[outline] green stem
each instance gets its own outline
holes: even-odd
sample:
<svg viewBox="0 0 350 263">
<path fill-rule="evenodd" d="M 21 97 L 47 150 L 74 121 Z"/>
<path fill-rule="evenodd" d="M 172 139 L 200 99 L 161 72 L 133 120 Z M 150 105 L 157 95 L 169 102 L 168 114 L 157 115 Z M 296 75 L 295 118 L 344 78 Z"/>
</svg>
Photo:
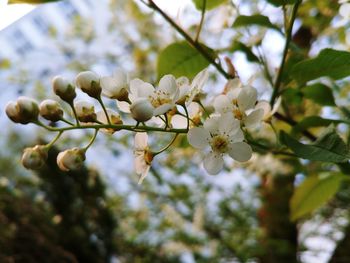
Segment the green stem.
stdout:
<svg viewBox="0 0 350 263">
<path fill-rule="evenodd" d="M 86 152 L 93 143 L 95 140 L 97 136 L 99 129 L 97 128 L 96 127 L 95 132 L 93 136 L 87 146 L 81 149 L 84 150 Z"/>
<path fill-rule="evenodd" d="M 186 106 L 184 104 L 183 107 L 185 111 L 187 120 L 187 130 L 189 130 L 189 129 L 190 123 L 189 125 L 190 120 L 188 111 Z"/>
<path fill-rule="evenodd" d="M 204 46 L 197 42 L 190 36 L 176 23 L 161 9 L 152 1 L 154 0 L 149 0 L 149 3 L 146 5 L 151 8 L 157 12 L 170 24 L 174 27 L 178 33 L 184 37 L 186 41 L 190 44 L 211 64 L 227 79 L 233 78 L 221 67 L 221 65 L 220 64 L 216 62 L 214 57 L 209 53 L 208 52 Z"/>
<path fill-rule="evenodd" d="M 74 117 L 76 121 L 76 125 L 79 126 L 80 126 L 80 124 L 76 111 L 76 109 L 75 109 L 73 101 L 70 103 L 69 104 L 72 109 Z"/>
<path fill-rule="evenodd" d="M 106 107 L 105 109 L 105 106 L 101 98 L 101 97 L 100 95 L 97 99 L 101 106 L 103 110 L 107 120 L 108 124 L 112 124 L 111 123 Z"/>
<path fill-rule="evenodd" d="M 60 120 L 72 126 L 74 126 L 74 123 L 71 122 L 67 120 L 62 117 Z"/>
<path fill-rule="evenodd" d="M 167 150 L 175 141 L 179 134 L 177 133 L 169 144 L 165 147 L 164 148 L 157 152 L 153 153 L 154 155 L 155 156 Z"/>
<path fill-rule="evenodd" d="M 202 3 L 201 17 L 197 32 L 195 39 L 195 42 L 198 42 L 202 28 L 205 16 L 206 8 L 206 0 L 203 0 Z"/>
<path fill-rule="evenodd" d="M 209 114 L 206 110 L 204 106 L 201 101 L 196 102 L 200 105 L 204 112 L 207 118 L 208 116 L 209 118 Z"/>
<path fill-rule="evenodd" d="M 292 15 L 290 21 L 288 30 L 286 33 L 286 40 L 283 52 L 282 59 L 276 79 L 272 96 L 270 102 L 271 105 L 273 106 L 274 103 L 279 91 L 282 81 L 282 77 L 285 64 L 289 48 L 290 43 L 292 38 L 292 33 L 293 27 L 296 17 L 299 6 L 301 4 L 301 0 L 297 0 L 293 8 Z"/>
<path fill-rule="evenodd" d="M 59 131 L 59 132 L 52 141 L 45 146 L 47 148 L 51 148 L 51 147 L 60 137 L 63 133 L 63 131 Z"/>
<path fill-rule="evenodd" d="M 101 129 L 103 128 L 108 129 L 123 130 L 127 130 L 137 132 L 143 132 L 150 131 L 159 132 L 180 133 L 184 134 L 188 132 L 188 130 L 186 129 L 170 129 L 164 130 L 164 128 L 153 127 L 149 126 L 141 125 L 136 126 L 134 125 L 124 125 L 102 124 L 89 124 L 81 126 L 72 126 L 60 128 L 56 128 L 54 127 L 48 126 L 38 121 L 34 123 L 50 131 L 57 131 L 55 132 L 64 131 L 82 129 Z"/>
</svg>

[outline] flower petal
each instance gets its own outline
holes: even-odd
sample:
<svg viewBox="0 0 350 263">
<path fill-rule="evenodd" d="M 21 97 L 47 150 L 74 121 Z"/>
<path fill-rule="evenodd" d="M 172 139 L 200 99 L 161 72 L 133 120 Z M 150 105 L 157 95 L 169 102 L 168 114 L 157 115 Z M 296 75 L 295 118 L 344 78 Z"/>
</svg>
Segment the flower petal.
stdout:
<svg viewBox="0 0 350 263">
<path fill-rule="evenodd" d="M 143 132 L 138 132 L 137 134 L 136 132 L 134 144 L 135 149 L 146 149 L 147 147 L 148 141 L 148 137 L 147 133 Z"/>
<path fill-rule="evenodd" d="M 199 127 L 195 127 L 191 129 L 190 129 L 187 135 L 188 142 L 194 147 L 200 149 L 204 149 L 208 144 L 210 138 L 210 134 L 206 129 Z"/>
<path fill-rule="evenodd" d="M 215 98 L 214 103 L 213 105 L 216 112 L 223 113 L 227 112 L 232 110 L 233 106 L 232 102 L 229 99 L 226 95 L 220 95 Z"/>
<path fill-rule="evenodd" d="M 116 102 L 118 109 L 119 107 L 120 111 L 127 113 L 130 113 L 130 104 L 124 101 L 118 101 Z"/>
<path fill-rule="evenodd" d="M 167 104 L 164 104 L 160 106 L 155 109 L 153 114 L 155 115 L 153 116 L 158 116 L 164 114 L 170 110 L 174 107 L 176 106 L 173 104 L 165 103 Z"/>
<path fill-rule="evenodd" d="M 229 136 L 232 134 L 236 133 L 237 129 L 239 129 L 240 125 L 240 121 L 235 119 L 231 113 L 227 113 L 225 114 L 224 114 L 220 117 L 218 125 L 219 125 L 219 133 L 221 134 L 225 134 Z"/>
<path fill-rule="evenodd" d="M 245 118 L 244 123 L 247 128 L 254 128 L 258 126 L 262 120 L 264 115 L 264 110 L 262 109 L 257 109 L 253 111 Z"/>
<path fill-rule="evenodd" d="M 145 82 L 140 79 L 132 79 L 130 83 L 130 90 L 133 95 L 137 98 L 138 97 L 147 97 L 151 96 L 154 92 L 155 89 L 154 88 L 150 83 Z"/>
<path fill-rule="evenodd" d="M 241 162 L 245 162 L 249 160 L 251 158 L 252 154 L 252 148 L 247 143 L 243 142 L 235 142 L 237 143 L 232 143 L 228 152 L 231 157 L 235 160 Z"/>
<path fill-rule="evenodd" d="M 159 90 L 169 94 L 170 95 L 175 94 L 175 93 L 178 88 L 176 84 L 176 80 L 174 76 L 169 74 L 170 75 L 165 75 L 160 79 L 159 84 Z"/>
<path fill-rule="evenodd" d="M 147 165 L 142 173 L 140 178 L 139 179 L 138 184 L 141 184 L 148 174 L 149 170 L 150 170 L 150 166 L 148 165 Z"/>
<path fill-rule="evenodd" d="M 183 116 L 177 114 L 175 115 L 171 118 L 171 123 L 173 128 L 178 129 L 182 129 L 187 127 L 187 119 Z"/>
<path fill-rule="evenodd" d="M 214 152 L 210 152 L 205 158 L 203 161 L 203 163 L 204 167 L 209 174 L 214 175 L 218 174 L 221 171 L 223 167 L 224 163 L 223 157 L 219 154 Z"/>
<path fill-rule="evenodd" d="M 264 112 L 263 119 L 265 120 L 269 118 L 271 113 L 271 107 L 269 102 L 265 100 L 260 100 L 255 107 L 255 109 L 262 109 Z"/>
<path fill-rule="evenodd" d="M 243 111 L 253 108 L 256 102 L 257 98 L 257 92 L 255 88 L 249 86 L 245 86 L 239 94 L 237 99 L 239 108 Z"/>
<path fill-rule="evenodd" d="M 206 119 L 203 125 L 204 129 L 208 130 L 212 135 L 216 135 L 219 134 L 219 122 L 220 116 L 210 116 L 210 117 Z"/>
</svg>

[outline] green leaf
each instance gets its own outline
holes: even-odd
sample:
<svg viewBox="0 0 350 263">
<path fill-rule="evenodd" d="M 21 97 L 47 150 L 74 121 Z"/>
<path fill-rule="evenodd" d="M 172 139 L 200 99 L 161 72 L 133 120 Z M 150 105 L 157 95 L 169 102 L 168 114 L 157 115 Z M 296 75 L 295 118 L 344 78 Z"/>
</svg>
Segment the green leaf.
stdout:
<svg viewBox="0 0 350 263">
<path fill-rule="evenodd" d="M 273 24 L 272 24 L 268 17 L 258 14 L 254 14 L 256 15 L 246 16 L 244 15 L 238 16 L 233 24 L 233 27 L 243 27 L 252 25 L 256 25 L 265 27 L 277 30 L 280 32 L 280 28 Z"/>
<path fill-rule="evenodd" d="M 329 77 L 335 80 L 340 79 L 346 77 L 350 75 L 350 52 L 336 50 L 327 48 L 321 51 L 317 57 L 310 59 L 305 60 L 298 63 L 294 65 L 290 73 L 292 77 L 300 83 L 302 83 L 322 77 Z"/>
<path fill-rule="evenodd" d="M 253 62 L 259 62 L 259 61 L 258 57 L 254 54 L 250 48 L 241 42 L 235 40 L 230 50 L 233 52 L 235 51 L 239 51 L 245 54 L 246 57 L 248 61 Z"/>
<path fill-rule="evenodd" d="M 302 103 L 303 98 L 303 94 L 299 90 L 292 88 L 288 88 L 283 90 L 282 96 L 284 100 L 284 101 L 288 101 L 288 103 L 298 105 Z"/>
<path fill-rule="evenodd" d="M 328 173 L 324 174 L 321 174 L 317 176 L 311 176 L 305 179 L 295 190 L 290 202 L 291 220 L 294 221 L 304 216 L 309 214 L 326 203 L 328 201 L 336 194 L 343 180 L 348 179 L 344 175 L 337 173 Z"/>
<path fill-rule="evenodd" d="M 347 146 L 337 133 L 332 129 L 327 129 L 326 133 L 322 135 L 319 139 L 312 144 L 303 144 L 289 135 L 281 130 L 280 137 L 281 142 L 291 149 L 298 157 L 314 161 L 318 161 L 338 163 L 346 162 L 350 159 L 350 154 L 349 150 Z"/>
<path fill-rule="evenodd" d="M 310 116 L 308 117 L 307 117 L 302 120 L 295 125 L 292 130 L 292 134 L 295 134 L 300 133 L 310 128 L 315 127 L 326 127 L 332 124 L 337 124 L 347 122 L 343 120 L 326 119 L 318 116 Z"/>
<path fill-rule="evenodd" d="M 206 0 L 206 10 L 210 10 L 215 8 L 224 3 L 228 1 L 226 0 Z M 205 0 L 192 0 L 195 6 L 198 10 L 202 10 L 203 5 L 204 1 Z"/>
<path fill-rule="evenodd" d="M 295 4 L 296 0 L 267 0 L 267 2 L 275 6 L 279 6 L 291 4 Z"/>
<path fill-rule="evenodd" d="M 319 83 L 312 85 L 306 87 L 302 89 L 302 92 L 306 98 L 313 100 L 316 103 L 326 106 L 336 106 L 334 97 L 331 88 L 323 84 Z"/>
<path fill-rule="evenodd" d="M 168 74 L 172 74 L 176 77 L 185 76 L 192 79 L 195 75 L 199 72 L 208 66 L 209 62 L 194 48 L 186 42 L 176 42 L 166 47 L 160 54 L 158 58 L 157 66 L 158 78 L 160 78 L 164 75 Z M 214 56 L 214 52 L 207 47 L 203 46 L 204 47 Z"/>
<path fill-rule="evenodd" d="M 52 2 L 56 2 L 61 0 L 9 0 L 8 4 L 19 4 L 23 3 L 24 5 L 24 3 L 29 4 L 42 4 Z"/>
</svg>

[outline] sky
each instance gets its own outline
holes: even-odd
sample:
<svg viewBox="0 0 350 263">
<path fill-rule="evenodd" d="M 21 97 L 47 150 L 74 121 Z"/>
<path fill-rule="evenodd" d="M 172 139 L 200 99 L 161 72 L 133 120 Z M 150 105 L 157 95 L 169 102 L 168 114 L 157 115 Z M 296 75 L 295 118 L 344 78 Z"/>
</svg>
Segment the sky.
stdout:
<svg viewBox="0 0 350 263">
<path fill-rule="evenodd" d="M 8 0 L 0 0 L 0 30 L 1 30 L 22 17 L 37 7 L 35 5 L 25 4 L 15 4 L 9 5 L 7 4 Z M 180 8 L 184 6 L 190 2 L 190 0 L 165 1 L 163 0 L 156 0 L 155 2 L 163 9 L 172 14 L 176 14 Z"/>
</svg>

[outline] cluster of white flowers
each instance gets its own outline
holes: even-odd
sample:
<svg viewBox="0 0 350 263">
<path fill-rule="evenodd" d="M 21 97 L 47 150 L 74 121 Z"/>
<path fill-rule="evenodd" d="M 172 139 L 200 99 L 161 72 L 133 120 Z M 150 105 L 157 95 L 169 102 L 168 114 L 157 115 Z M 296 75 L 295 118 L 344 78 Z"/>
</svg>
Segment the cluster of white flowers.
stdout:
<svg viewBox="0 0 350 263">
<path fill-rule="evenodd" d="M 39 105 L 32 99 L 21 97 L 15 102 L 10 102 L 6 108 L 6 113 L 12 121 L 23 124 L 34 123 L 58 134 L 54 140 L 48 144 L 25 149 L 22 159 L 23 166 L 30 169 L 38 169 L 45 164 L 48 150 L 64 131 L 75 129 L 95 129 L 95 135 L 87 147 L 68 149 L 58 154 L 57 163 L 60 169 L 64 171 L 78 169 L 85 159 L 85 152 L 93 142 L 99 130 L 110 134 L 123 129 L 136 132 L 134 149 L 136 173 L 140 175 L 139 183 L 145 178 L 150 168 L 153 158 L 171 145 L 179 133 L 187 133 L 189 143 L 194 147 L 202 150 L 209 146 L 211 150 L 204 159 L 204 166 L 209 174 L 217 174 L 223 167 L 224 162 L 223 155 L 226 153 L 235 160 L 243 163 L 252 157 L 252 150 L 245 139 L 244 130 L 257 127 L 262 120 L 269 117 L 270 108 L 268 103 L 264 101 L 257 102 L 257 91 L 252 87 L 242 85 L 238 79 L 230 80 L 226 86 L 224 93 L 215 98 L 213 105 L 215 112 L 207 118 L 203 119 L 199 95 L 208 78 L 208 73 L 206 69 L 197 74 L 192 81 L 185 77 L 176 78 L 171 75 L 163 76 L 156 87 L 140 79 L 130 79 L 126 73 L 119 71 L 112 76 L 101 77 L 90 71 L 81 72 L 76 76 L 75 85 L 59 75 L 53 79 L 53 90 L 56 95 L 71 106 L 76 124 L 64 117 L 64 111 L 56 100 L 45 100 Z M 148 131 L 162 131 L 176 134 L 172 142 L 160 152 L 153 152 L 148 145 Z M 121 117 L 116 110 L 108 109 L 104 106 L 101 96 L 116 100 L 116 104 L 119 111 L 126 112 L 137 122 L 132 125 L 124 125 Z M 95 112 L 95 105 L 88 101 L 75 101 L 76 95 L 76 87 L 97 101 L 103 107 L 101 111 Z M 62 121 L 66 126 L 59 125 L 51 126 L 42 122 L 39 116 L 51 122 Z M 183 107 L 185 113 L 179 109 Z"/>
<path fill-rule="evenodd" d="M 214 175 L 220 172 L 224 165 L 223 155 L 226 153 L 235 160 L 241 162 L 246 162 L 252 157 L 252 149 L 249 144 L 245 141 L 245 137 L 242 129 L 256 128 L 269 114 L 270 110 L 270 104 L 266 101 L 257 101 L 257 90 L 250 86 L 243 86 L 237 78 L 229 81 L 226 86 L 225 93 L 220 95 L 215 98 L 214 103 L 215 113 L 205 120 L 203 127 L 195 127 L 189 130 L 188 135 L 188 141 L 194 147 L 203 150 L 210 146 L 210 151 L 204 159 L 203 163 L 204 167 L 208 173 Z"/>
</svg>

